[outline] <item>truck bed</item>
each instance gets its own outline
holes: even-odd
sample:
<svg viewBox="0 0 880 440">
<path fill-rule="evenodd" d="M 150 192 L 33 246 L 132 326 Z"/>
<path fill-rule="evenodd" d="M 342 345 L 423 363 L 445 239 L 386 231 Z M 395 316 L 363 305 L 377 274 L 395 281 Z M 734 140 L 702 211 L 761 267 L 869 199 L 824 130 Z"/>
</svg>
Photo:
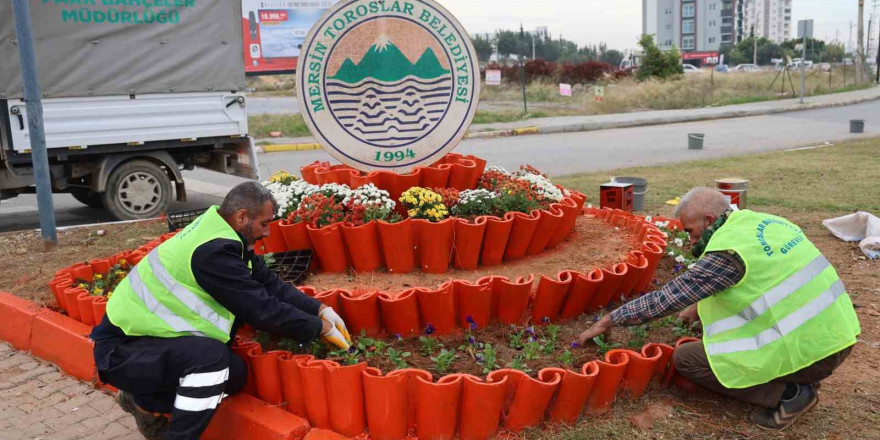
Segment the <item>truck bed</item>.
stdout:
<svg viewBox="0 0 880 440">
<path fill-rule="evenodd" d="M 86 149 L 93 146 L 119 144 L 133 145 L 146 142 L 168 140 L 193 140 L 206 137 L 243 136 L 248 134 L 247 117 L 244 94 L 231 92 L 211 93 L 160 94 L 148 95 L 42 99 L 47 148 Z M 10 116 L 12 148 L 17 154 L 31 150 L 27 122 L 26 105 L 20 100 L 6 100 L 6 105 Z"/>
</svg>

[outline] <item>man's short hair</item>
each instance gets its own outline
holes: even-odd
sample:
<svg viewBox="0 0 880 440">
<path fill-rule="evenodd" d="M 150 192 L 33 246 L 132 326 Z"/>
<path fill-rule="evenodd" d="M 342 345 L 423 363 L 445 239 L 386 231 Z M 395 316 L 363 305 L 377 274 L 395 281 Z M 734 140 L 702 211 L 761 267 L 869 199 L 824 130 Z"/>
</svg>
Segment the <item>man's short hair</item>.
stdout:
<svg viewBox="0 0 880 440">
<path fill-rule="evenodd" d="M 248 181 L 235 186 L 226 196 L 219 209 L 219 214 L 225 218 L 229 218 L 236 212 L 242 209 L 246 210 L 251 220 L 261 213 L 267 200 L 272 203 L 273 213 L 277 213 L 279 206 L 271 191 L 258 182 L 254 181 Z"/>
</svg>

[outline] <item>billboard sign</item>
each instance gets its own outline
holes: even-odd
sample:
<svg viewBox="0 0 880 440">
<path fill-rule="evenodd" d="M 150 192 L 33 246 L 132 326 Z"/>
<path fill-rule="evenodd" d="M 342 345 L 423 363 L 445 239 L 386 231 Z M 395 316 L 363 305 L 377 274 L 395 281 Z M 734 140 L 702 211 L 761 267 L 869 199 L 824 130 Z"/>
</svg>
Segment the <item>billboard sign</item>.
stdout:
<svg viewBox="0 0 880 440">
<path fill-rule="evenodd" d="M 333 6 L 337 0 L 312 0 L 308 1 L 286 0 L 242 0 L 242 22 L 245 68 L 247 74 L 291 73 L 295 70 L 303 42 L 310 29 L 329 7 Z"/>
</svg>

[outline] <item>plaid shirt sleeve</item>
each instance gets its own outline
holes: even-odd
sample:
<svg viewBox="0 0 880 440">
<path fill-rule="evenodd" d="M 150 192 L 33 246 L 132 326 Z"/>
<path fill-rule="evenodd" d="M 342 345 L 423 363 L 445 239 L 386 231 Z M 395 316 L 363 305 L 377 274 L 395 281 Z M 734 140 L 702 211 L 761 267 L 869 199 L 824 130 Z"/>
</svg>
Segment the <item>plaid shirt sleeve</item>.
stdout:
<svg viewBox="0 0 880 440">
<path fill-rule="evenodd" d="M 707 254 L 696 263 L 694 267 L 682 275 L 669 282 L 660 289 L 625 304 L 611 313 L 610 318 L 614 324 L 628 326 L 637 325 L 656 318 L 662 317 L 683 309 L 703 299 L 720 292 L 738 283 L 744 275 L 741 270 L 731 257 L 739 259 L 738 254 L 730 256 L 712 252 Z"/>
</svg>

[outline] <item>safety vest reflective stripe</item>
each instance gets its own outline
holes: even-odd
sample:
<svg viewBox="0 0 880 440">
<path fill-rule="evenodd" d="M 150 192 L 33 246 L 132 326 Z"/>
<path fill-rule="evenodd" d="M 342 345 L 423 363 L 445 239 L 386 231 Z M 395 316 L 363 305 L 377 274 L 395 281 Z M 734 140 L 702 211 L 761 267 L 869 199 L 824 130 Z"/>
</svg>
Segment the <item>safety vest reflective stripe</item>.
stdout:
<svg viewBox="0 0 880 440">
<path fill-rule="evenodd" d="M 230 321 L 220 316 L 195 294 L 187 288 L 176 281 L 168 272 L 161 262 L 158 252 L 158 247 L 148 254 L 147 259 L 154 275 L 166 289 L 191 310 L 205 320 L 211 323 L 222 332 L 229 333 L 231 326 Z"/>
<path fill-rule="evenodd" d="M 805 267 L 782 282 L 754 301 L 745 309 L 737 314 L 705 326 L 704 330 L 707 337 L 715 335 L 744 326 L 758 317 L 778 303 L 787 298 L 802 288 L 824 271 L 830 264 L 824 256 L 820 255 Z"/>
<path fill-rule="evenodd" d="M 760 333 L 753 337 L 739 339 L 717 343 L 709 343 L 705 349 L 710 356 L 756 350 L 781 338 L 794 331 L 832 306 L 845 291 L 842 281 L 838 279 L 832 286 L 810 302 L 784 318 L 779 320 L 775 326 Z"/>
<path fill-rule="evenodd" d="M 154 314 L 163 321 L 176 332 L 182 332 L 191 333 L 198 336 L 204 336 L 204 334 L 198 331 L 190 324 L 185 320 L 175 314 L 164 305 L 156 299 L 143 282 L 140 276 L 139 272 L 136 268 L 130 272 L 127 278 L 133 292 L 138 296 L 149 311 Z"/>
</svg>

